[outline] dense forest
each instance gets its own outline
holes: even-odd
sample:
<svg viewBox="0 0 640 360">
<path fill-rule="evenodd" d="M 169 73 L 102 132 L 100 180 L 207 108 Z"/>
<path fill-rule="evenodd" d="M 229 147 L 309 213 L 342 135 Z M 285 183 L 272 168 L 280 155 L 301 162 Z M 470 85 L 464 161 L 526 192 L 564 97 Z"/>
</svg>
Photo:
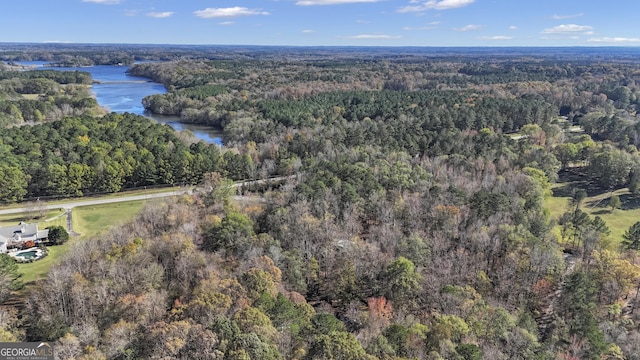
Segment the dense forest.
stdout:
<svg viewBox="0 0 640 360">
<path fill-rule="evenodd" d="M 635 299 L 640 288 L 640 222 L 627 230 L 621 240 L 611 237 L 611 224 L 585 211 L 585 196 L 628 188 L 627 203 L 634 203 L 640 192 L 639 79 L 637 59 L 624 51 L 605 54 L 590 50 L 551 50 L 534 54 L 521 50 L 487 52 L 342 49 L 218 48 L 207 51 L 194 47 L 189 54 L 153 49 L 157 61 L 132 65 L 130 73 L 163 83 L 169 92 L 144 98 L 144 107 L 155 113 L 180 115 L 183 120 L 217 126 L 224 131 L 225 147 L 188 142 L 168 128 L 130 114 L 77 114 L 31 126 L 14 126 L 1 131 L 0 164 L 10 190 L 0 194 L 5 202 L 38 195 L 72 196 L 150 184 L 200 184 L 201 192 L 148 204 L 135 220 L 92 239 L 78 242 L 42 283 L 34 284 L 24 310 L 0 309 L 0 340 L 54 341 L 58 358 L 74 359 L 640 359 L 640 316 Z M 230 179 L 260 179 L 288 175 L 279 185 L 233 190 Z M 552 218 L 545 202 L 560 188 L 569 199 L 560 218 Z M 10 264 L 0 266 L 3 284 L 11 287 L 15 271 Z M 15 59 L 41 57 L 43 49 L 17 49 Z M 6 80 L 17 83 L 32 80 L 6 75 Z"/>
<path fill-rule="evenodd" d="M 214 171 L 226 174 L 227 162 L 234 165 L 231 174 L 235 175 L 234 179 L 242 179 L 248 176 L 242 169 L 250 165 L 245 157 L 229 152 L 223 156 L 217 146 L 200 143 L 186 144 L 168 125 L 161 125 L 136 115 L 111 113 L 101 118 L 89 117 L 68 117 L 60 121 L 26 127 L 16 127 L 3 131 L 0 141 L 2 148 L 4 178 L 2 199 L 6 201 L 20 200 L 24 197 L 55 196 L 59 197 L 78 196 L 88 193 L 104 193 L 117 192 L 124 188 L 169 184 L 199 184 L 202 180 L 203 174 Z"/>
</svg>

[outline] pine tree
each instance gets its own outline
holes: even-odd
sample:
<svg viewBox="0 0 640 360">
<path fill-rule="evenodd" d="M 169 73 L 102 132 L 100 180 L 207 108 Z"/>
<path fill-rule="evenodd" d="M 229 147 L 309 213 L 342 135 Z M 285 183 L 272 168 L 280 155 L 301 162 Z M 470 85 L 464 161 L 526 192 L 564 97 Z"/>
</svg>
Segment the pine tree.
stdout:
<svg viewBox="0 0 640 360">
<path fill-rule="evenodd" d="M 622 244 L 625 249 L 630 250 L 628 249 L 640 250 L 640 222 L 637 222 L 627 230 L 623 236 Z"/>
</svg>

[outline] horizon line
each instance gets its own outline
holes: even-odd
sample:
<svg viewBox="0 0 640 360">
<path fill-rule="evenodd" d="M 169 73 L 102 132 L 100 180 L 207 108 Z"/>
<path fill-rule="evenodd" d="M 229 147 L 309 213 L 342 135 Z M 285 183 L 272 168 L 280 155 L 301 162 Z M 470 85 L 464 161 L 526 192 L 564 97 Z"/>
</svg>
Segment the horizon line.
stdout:
<svg viewBox="0 0 640 360">
<path fill-rule="evenodd" d="M 84 42 L 53 41 L 25 42 L 0 41 L 0 44 L 25 45 L 39 45 L 54 46 L 77 45 L 110 46 L 116 45 L 139 46 L 167 46 L 188 47 L 192 46 L 229 47 L 276 47 L 299 48 L 621 48 L 632 49 L 636 48 L 640 49 L 640 45 L 626 45 L 622 44 L 610 45 L 597 45 L 593 44 L 585 45 L 445 45 L 347 45 L 289 45 L 283 44 L 279 45 L 269 44 L 195 44 L 159 43 L 129 43 L 107 42 L 98 43 Z"/>
</svg>

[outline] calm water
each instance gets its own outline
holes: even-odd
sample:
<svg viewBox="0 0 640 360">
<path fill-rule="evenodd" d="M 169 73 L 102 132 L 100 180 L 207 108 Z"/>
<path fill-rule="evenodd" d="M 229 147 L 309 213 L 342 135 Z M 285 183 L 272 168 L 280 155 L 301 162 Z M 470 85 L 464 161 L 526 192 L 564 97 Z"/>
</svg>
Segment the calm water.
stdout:
<svg viewBox="0 0 640 360">
<path fill-rule="evenodd" d="M 222 145 L 221 133 L 208 126 L 181 123 L 179 117 L 171 116 L 162 116 L 145 114 L 141 101 L 146 96 L 166 92 L 165 87 L 161 84 L 149 81 L 148 79 L 134 76 L 130 76 L 126 73 L 128 66 L 120 66 L 102 65 L 90 67 L 73 67 L 69 68 L 55 67 L 45 67 L 46 62 L 40 61 L 31 61 L 29 62 L 17 62 L 21 65 L 34 66 L 40 69 L 51 69 L 65 71 L 72 71 L 77 70 L 91 73 L 93 80 L 101 82 L 92 85 L 92 90 L 98 103 L 110 111 L 120 113 L 128 112 L 149 117 L 161 123 L 166 123 L 177 131 L 188 130 L 194 133 L 197 138 L 206 142 Z"/>
</svg>

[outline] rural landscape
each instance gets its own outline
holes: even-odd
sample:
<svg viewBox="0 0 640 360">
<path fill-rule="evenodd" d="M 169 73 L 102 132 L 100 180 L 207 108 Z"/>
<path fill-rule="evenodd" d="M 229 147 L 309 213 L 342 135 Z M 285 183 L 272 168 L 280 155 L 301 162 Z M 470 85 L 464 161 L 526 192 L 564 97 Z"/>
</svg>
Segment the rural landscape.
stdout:
<svg viewBox="0 0 640 360">
<path fill-rule="evenodd" d="M 640 117 L 640 49 L 634 48 L 484 48 L 208 46 L 150 45 L 4 44 L 0 48 L 0 229 L 14 227 L 0 258 L 0 342 L 50 341 L 58 359 L 399 359 L 640 359 Z M 115 110 L 105 102 L 107 89 L 158 85 L 163 89 L 133 102 L 140 110 Z M 191 126 L 220 140 L 214 143 L 178 126 Z M 36 226 L 37 232 L 47 238 L 27 240 L 27 226 Z M 36 260 L 17 256 L 25 250 Z"/>
</svg>

